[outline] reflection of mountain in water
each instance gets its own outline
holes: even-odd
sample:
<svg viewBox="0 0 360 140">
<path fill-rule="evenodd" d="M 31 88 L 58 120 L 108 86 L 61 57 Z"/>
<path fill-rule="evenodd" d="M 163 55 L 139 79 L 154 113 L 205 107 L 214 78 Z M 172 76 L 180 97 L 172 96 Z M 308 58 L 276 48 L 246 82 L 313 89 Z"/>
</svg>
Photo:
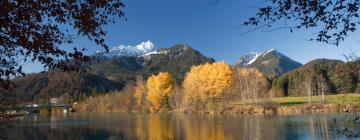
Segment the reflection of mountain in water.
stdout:
<svg viewBox="0 0 360 140">
<path fill-rule="evenodd" d="M 103 114 L 97 113 L 95 114 L 79 114 L 52 116 L 36 116 L 24 118 L 23 123 L 13 123 L 14 126 L 9 128 L 6 133 L 9 134 L 9 139 L 26 139 L 30 140 L 34 139 L 38 140 L 47 139 L 55 140 L 76 139 L 161 139 L 204 139 L 208 140 L 215 139 L 262 139 L 271 140 L 294 139 L 339 139 L 340 137 L 329 131 L 330 127 L 328 121 L 330 116 L 321 115 L 311 116 L 239 116 L 217 115 L 193 115 L 179 114 L 157 115 L 123 114 Z"/>
</svg>

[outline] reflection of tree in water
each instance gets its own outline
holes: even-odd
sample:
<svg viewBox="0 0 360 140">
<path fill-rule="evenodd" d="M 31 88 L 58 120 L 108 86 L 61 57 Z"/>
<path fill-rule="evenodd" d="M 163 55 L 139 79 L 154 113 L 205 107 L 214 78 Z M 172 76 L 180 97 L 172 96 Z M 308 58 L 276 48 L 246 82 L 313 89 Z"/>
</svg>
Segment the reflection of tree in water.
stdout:
<svg viewBox="0 0 360 140">
<path fill-rule="evenodd" d="M 313 115 L 299 116 L 293 119 L 297 119 L 294 121 L 290 121 L 293 123 L 285 123 L 284 126 L 286 133 L 283 133 L 287 136 L 283 139 L 301 139 L 299 138 L 306 139 L 320 139 L 327 140 L 334 139 L 338 139 L 342 138 L 338 135 L 329 131 L 330 130 L 330 126 L 328 123 L 330 118 L 328 116 L 324 115 L 316 114 L 318 115 L 311 114 Z M 299 129 L 300 126 L 300 128 L 305 128 L 303 129 Z M 303 131 L 306 130 L 306 132 Z"/>
<path fill-rule="evenodd" d="M 249 116 L 227 115 L 211 115 L 207 114 L 203 115 L 196 114 L 198 115 L 181 115 L 179 118 L 181 123 L 180 128 L 185 133 L 181 136 L 186 136 L 183 138 L 175 137 L 181 139 L 205 139 L 209 140 L 214 139 L 251 139 L 255 140 L 260 139 L 274 140 L 289 139 L 295 139 L 300 137 L 300 133 L 296 132 L 295 126 L 291 126 L 295 128 L 289 130 L 283 120 L 279 119 L 278 116 Z"/>
<path fill-rule="evenodd" d="M 104 129 L 98 129 L 85 126 L 79 126 L 61 127 L 54 129 L 52 129 L 48 126 L 28 126 L 26 127 L 22 127 L 15 129 L 11 129 L 11 130 L 7 132 L 8 136 L 9 139 L 13 139 L 42 140 L 56 140 L 77 139 L 89 139 L 87 140 L 95 139 L 93 140 L 102 139 L 125 139 L 125 137 L 124 133 L 115 132 Z"/>
<path fill-rule="evenodd" d="M 26 117 L 35 121 L 28 123 L 18 123 L 11 128 L 7 129 L 5 133 L 9 134 L 8 139 L 49 139 L 53 140 L 74 139 L 164 139 L 204 139 L 208 140 L 215 139 L 249 139 L 258 140 L 262 139 L 271 140 L 294 139 L 325 139 L 344 138 L 328 131 L 330 126 L 328 123 L 330 117 L 323 115 L 293 116 L 254 116 L 232 115 L 191 114 L 106 114 L 98 113 L 94 115 L 85 114 L 75 115 L 43 116 L 39 115 L 32 117 Z"/>
<path fill-rule="evenodd" d="M 242 134 L 246 134 L 247 135 L 242 135 L 241 139 L 252 139 L 256 140 L 261 139 L 270 139 L 268 140 L 275 139 L 282 139 L 283 136 L 287 136 L 280 133 L 280 134 L 278 133 L 283 131 L 282 125 L 274 125 L 274 123 L 277 124 L 277 122 L 271 121 L 271 118 L 270 118 L 265 121 L 264 122 L 261 116 L 244 116 L 240 123 L 238 124 L 242 126 L 241 127 Z"/>
<path fill-rule="evenodd" d="M 7 135 L 6 130 L 10 129 L 12 126 L 6 122 L 0 122 L 0 140 L 5 139 L 9 139 L 8 137 L 8 133 Z"/>
<path fill-rule="evenodd" d="M 152 139 L 156 140 L 165 139 L 175 139 L 174 136 L 173 130 L 174 128 L 171 123 L 171 117 L 167 115 L 163 115 L 153 114 L 155 115 L 150 115 L 149 121 L 148 123 L 150 127 L 148 128 L 149 132 L 149 138 Z"/>
<path fill-rule="evenodd" d="M 26 117 L 34 122 L 29 124 L 23 123 L 25 124 L 12 124 L 14 127 L 6 130 L 5 133 L 8 134 L 8 139 L 45 140 L 54 140 L 77 139 L 97 140 L 100 139 L 134 139 L 131 134 L 131 130 L 126 130 L 127 127 L 120 127 L 123 126 L 131 126 L 130 123 L 126 124 L 120 124 L 110 125 L 110 127 L 105 127 L 109 122 L 105 119 L 112 120 L 111 118 L 104 118 L 104 120 L 101 120 L 95 124 L 82 124 L 81 121 L 76 122 L 76 118 L 80 118 L 92 120 L 94 118 L 87 118 L 83 116 L 74 116 L 70 118 L 66 116 L 57 115 L 57 116 L 52 115 L 52 116 L 35 115 L 35 116 Z M 74 122 L 71 121 L 74 119 Z M 42 120 L 38 122 L 38 120 Z"/>
<path fill-rule="evenodd" d="M 356 139 L 360 138 L 360 117 L 358 113 L 359 111 L 357 110 L 355 111 L 353 111 L 352 114 L 349 114 L 344 117 L 345 118 L 338 119 L 340 118 L 335 118 L 330 122 L 329 123 L 330 131 L 342 136 L 344 136 L 347 138 L 352 138 L 350 139 L 358 138 Z"/>
<path fill-rule="evenodd" d="M 313 116 L 309 117 L 308 121 L 310 128 L 311 131 L 310 132 L 311 137 L 316 138 L 321 138 L 325 140 L 334 139 L 334 137 L 332 138 L 330 138 L 330 134 L 328 130 L 329 130 L 327 120 L 329 119 L 322 115 L 318 116 L 319 117 Z"/>
<path fill-rule="evenodd" d="M 182 126 L 181 116 L 172 114 L 161 114 L 163 115 L 156 114 L 152 114 L 150 115 L 136 115 L 136 122 L 134 122 L 136 125 L 135 129 L 136 135 L 136 139 L 155 139 L 153 140 L 162 139 L 184 139 L 184 133 L 182 132 L 183 124 Z"/>
<path fill-rule="evenodd" d="M 203 115 L 184 115 L 181 119 L 184 125 L 185 139 L 209 139 L 207 140 L 216 139 L 225 139 L 225 135 L 224 122 L 222 118 L 216 115 L 210 115 L 207 114 Z"/>
</svg>

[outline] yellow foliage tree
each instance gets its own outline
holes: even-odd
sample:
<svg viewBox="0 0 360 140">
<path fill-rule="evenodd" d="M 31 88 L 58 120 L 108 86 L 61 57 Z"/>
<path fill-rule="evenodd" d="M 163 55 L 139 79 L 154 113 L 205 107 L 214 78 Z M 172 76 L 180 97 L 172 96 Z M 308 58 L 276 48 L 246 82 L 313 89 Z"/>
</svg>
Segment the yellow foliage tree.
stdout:
<svg viewBox="0 0 360 140">
<path fill-rule="evenodd" d="M 186 76 L 183 84 L 184 92 L 184 100 L 185 104 L 189 104 L 189 103 L 194 105 L 194 103 L 198 104 L 199 99 L 203 102 L 202 104 L 215 99 L 221 99 L 232 87 L 234 83 L 233 75 L 233 71 L 232 67 L 224 62 L 218 62 L 210 64 L 209 63 L 197 66 L 193 66 Z"/>
<path fill-rule="evenodd" d="M 153 75 L 147 79 L 147 88 L 148 94 L 147 98 L 150 102 L 152 106 L 151 105 L 150 111 L 153 112 L 157 112 L 162 108 L 169 108 L 169 98 L 171 95 L 175 85 L 175 80 L 169 73 L 165 72 L 161 72 L 157 75 Z"/>
<path fill-rule="evenodd" d="M 142 77 L 140 76 L 138 76 L 136 81 L 134 97 L 135 97 L 135 105 L 136 109 L 143 110 L 145 110 L 147 108 L 146 97 L 146 84 Z"/>
</svg>

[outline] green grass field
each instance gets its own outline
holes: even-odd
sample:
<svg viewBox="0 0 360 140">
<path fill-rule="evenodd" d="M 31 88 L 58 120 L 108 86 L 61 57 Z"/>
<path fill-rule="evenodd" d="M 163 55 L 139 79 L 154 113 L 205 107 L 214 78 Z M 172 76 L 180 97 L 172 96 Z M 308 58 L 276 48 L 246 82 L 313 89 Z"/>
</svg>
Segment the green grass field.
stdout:
<svg viewBox="0 0 360 140">
<path fill-rule="evenodd" d="M 300 105 L 304 104 L 309 103 L 310 99 L 310 97 L 305 96 L 303 97 L 289 97 L 269 98 L 263 98 L 255 100 L 241 100 L 233 102 L 233 104 L 238 105 L 242 105 L 250 103 L 269 103 L 282 105 L 289 106 Z M 326 95 L 325 98 L 325 103 L 328 104 L 360 104 L 360 94 L 338 94 L 336 95 Z M 322 103 L 322 96 L 312 96 L 312 103 Z"/>
</svg>

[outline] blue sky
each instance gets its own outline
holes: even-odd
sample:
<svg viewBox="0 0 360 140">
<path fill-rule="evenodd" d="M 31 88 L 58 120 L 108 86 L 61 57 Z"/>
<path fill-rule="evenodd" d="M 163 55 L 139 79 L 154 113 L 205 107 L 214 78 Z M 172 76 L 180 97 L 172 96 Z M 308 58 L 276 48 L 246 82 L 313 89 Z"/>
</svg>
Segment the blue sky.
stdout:
<svg viewBox="0 0 360 140">
<path fill-rule="evenodd" d="M 256 8 L 262 6 L 263 0 L 222 0 L 217 4 L 210 4 L 215 0 L 125 0 L 126 8 L 124 9 L 128 20 L 118 19 L 116 23 L 106 26 L 108 33 L 106 40 L 107 44 L 111 47 L 117 46 L 121 44 L 126 45 L 136 45 L 144 41 L 151 40 L 154 44 L 156 48 L 170 47 L 179 43 L 185 43 L 207 56 L 212 57 L 219 61 L 223 60 L 228 63 L 233 64 L 240 56 L 249 52 L 261 52 L 273 48 L 295 60 L 304 64 L 311 60 L 319 58 L 343 59 L 342 54 L 349 52 L 350 48 L 359 55 L 360 51 L 358 45 L 360 42 L 360 36 L 359 32 L 352 33 L 346 39 L 346 41 L 341 43 L 339 47 L 322 43 L 307 41 L 313 36 L 314 30 L 298 30 L 291 33 L 287 30 L 282 30 L 267 32 L 265 31 L 269 29 L 262 29 L 243 35 L 237 35 L 253 28 L 249 27 L 243 27 L 236 29 L 233 28 L 241 25 L 242 21 L 255 14 Z M 97 50 L 103 50 L 94 43 L 85 39 L 79 39 L 73 44 L 66 47 L 71 47 L 75 46 L 88 48 L 86 54 L 92 54 Z M 37 72 L 43 70 L 40 64 L 29 64 L 23 69 L 27 72 Z"/>
</svg>

